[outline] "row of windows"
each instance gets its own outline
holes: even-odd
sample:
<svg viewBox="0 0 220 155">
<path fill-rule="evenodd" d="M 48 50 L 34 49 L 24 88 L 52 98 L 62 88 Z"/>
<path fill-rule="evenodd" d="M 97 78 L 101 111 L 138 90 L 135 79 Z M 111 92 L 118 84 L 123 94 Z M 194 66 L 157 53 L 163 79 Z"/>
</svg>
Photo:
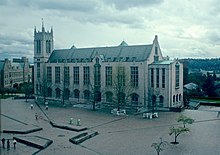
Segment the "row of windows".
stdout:
<svg viewBox="0 0 220 155">
<path fill-rule="evenodd" d="M 173 103 L 176 102 L 181 101 L 182 97 L 182 95 L 180 94 L 176 94 L 178 95 L 173 95 Z"/>
<path fill-rule="evenodd" d="M 4 79 L 5 77 L 6 79 L 10 77 L 19 77 L 23 76 L 23 72 L 21 71 L 19 72 L 15 72 L 7 74 L 4 75 Z"/>
<path fill-rule="evenodd" d="M 134 93 L 130 95 L 131 97 L 131 102 L 134 104 L 138 104 L 139 100 L 139 95 L 135 93 Z M 113 100 L 113 93 L 109 91 L 105 93 L 106 101 L 107 102 L 112 102 Z M 88 90 L 87 90 L 83 91 L 84 100 L 85 99 L 91 99 L 92 95 L 92 93 Z M 55 97 L 57 98 L 61 98 L 62 96 L 62 92 L 60 88 L 56 88 L 55 91 Z M 80 97 L 80 91 L 78 89 L 74 89 L 76 90 L 73 90 L 73 97 L 79 99 Z M 70 91 L 67 87 L 64 91 L 64 97 L 65 99 L 69 99 L 70 95 Z M 52 88 L 48 87 L 47 90 L 47 95 L 45 96 L 52 97 Z M 122 100 L 125 100 L 125 95 L 119 95 L 123 97 Z M 101 100 L 101 94 L 99 91 L 98 93 L 100 97 Z"/>
<path fill-rule="evenodd" d="M 136 87 L 138 87 L 139 76 L 137 75 L 139 74 L 137 66 L 131 66 L 130 68 L 130 72 L 131 86 Z M 106 86 L 112 86 L 113 82 L 113 75 L 112 68 L 111 66 L 107 66 L 105 69 Z M 123 67 L 119 67 L 117 72 L 117 76 L 116 78 L 117 82 L 125 86 L 125 68 Z M 83 84 L 85 85 L 89 85 L 90 83 L 90 67 L 88 66 L 84 66 L 83 69 Z M 96 66 L 95 64 L 94 77 L 95 86 L 99 86 L 101 83 L 101 79 L 100 66 Z M 79 84 L 80 80 L 79 66 L 75 67 L 73 67 L 73 83 L 75 84 Z M 70 74 L 69 67 L 64 67 L 64 80 L 65 84 L 69 84 L 70 82 Z M 55 67 L 55 83 L 58 84 L 61 82 L 61 76 L 60 67 Z M 47 67 L 47 81 L 48 83 L 52 83 L 52 67 Z M 38 71 L 39 68 L 37 66 L 37 71 L 40 75 L 40 70 Z"/>
<path fill-rule="evenodd" d="M 41 53 L 41 49 L 42 51 L 41 47 L 41 43 L 42 45 L 41 40 L 36 40 L 36 46 L 35 44 L 36 48 L 36 52 L 39 53 Z M 46 53 L 50 53 L 51 51 L 51 41 L 50 40 L 46 40 Z"/>
<path fill-rule="evenodd" d="M 160 86 L 160 69 L 158 68 L 156 68 L 156 88 L 159 88 Z M 151 82 L 151 87 L 154 88 L 154 75 L 155 77 L 154 72 L 155 69 L 153 68 L 152 67 L 150 71 L 151 77 L 150 75 L 151 80 L 150 78 Z M 162 79 L 161 84 L 162 88 L 165 88 L 165 68 L 162 68 Z"/>
</svg>

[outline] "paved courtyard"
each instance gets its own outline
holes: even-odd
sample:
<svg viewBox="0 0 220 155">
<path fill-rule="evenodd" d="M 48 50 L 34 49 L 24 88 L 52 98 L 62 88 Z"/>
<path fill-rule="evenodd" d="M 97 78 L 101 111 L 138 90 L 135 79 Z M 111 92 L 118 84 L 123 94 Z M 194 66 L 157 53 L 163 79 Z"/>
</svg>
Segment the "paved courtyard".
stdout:
<svg viewBox="0 0 220 155">
<path fill-rule="evenodd" d="M 150 120 L 148 119 L 143 119 L 141 115 L 116 116 L 102 111 L 93 111 L 90 109 L 80 108 L 69 106 L 64 107 L 60 106 L 53 106 L 49 104 L 49 110 L 45 110 L 45 105 L 40 105 L 41 109 L 33 101 L 24 102 L 24 100 L 13 100 L 11 99 L 1 100 L 1 133 L 0 138 L 12 139 L 12 137 L 27 136 L 40 136 L 51 140 L 54 142 L 44 150 L 40 150 L 17 142 L 16 150 L 12 147 L 9 149 L 3 149 L 1 143 L 0 145 L 1 155 L 12 155 L 16 154 L 20 155 L 28 155 L 36 153 L 40 155 L 57 155 L 64 154 L 87 155 L 132 155 L 136 154 L 141 155 L 156 155 L 155 150 L 150 146 L 154 142 L 159 142 L 160 137 L 169 142 L 173 141 L 173 136 L 168 136 L 169 127 L 173 125 L 178 125 L 175 120 L 181 113 L 165 112 L 159 112 L 159 118 Z M 195 119 L 197 121 L 193 124 L 188 126 L 192 132 L 183 134 L 178 137 L 179 144 L 177 145 L 168 144 L 161 153 L 161 155 L 208 155 L 220 155 L 220 149 L 219 145 L 220 141 L 220 118 L 217 117 L 216 107 L 204 107 L 197 111 L 186 110 L 182 113 Z M 76 126 L 76 120 L 80 119 L 81 127 L 87 127 L 86 132 L 98 132 L 98 135 L 85 141 L 78 145 L 69 142 L 69 139 L 81 133 L 52 127 L 49 123 L 48 118 L 52 121 L 59 123 L 68 125 L 70 118 L 73 118 L 73 127 Z M 2 133 L 2 130 L 9 129 L 7 130 L 17 129 L 24 130 L 33 127 L 41 127 L 43 130 L 23 135 L 16 134 Z M 38 120 L 35 119 L 36 112 L 38 115 Z M 30 108 L 32 103 L 34 106 L 33 110 Z M 44 114 L 45 113 L 49 117 L 47 118 Z"/>
</svg>

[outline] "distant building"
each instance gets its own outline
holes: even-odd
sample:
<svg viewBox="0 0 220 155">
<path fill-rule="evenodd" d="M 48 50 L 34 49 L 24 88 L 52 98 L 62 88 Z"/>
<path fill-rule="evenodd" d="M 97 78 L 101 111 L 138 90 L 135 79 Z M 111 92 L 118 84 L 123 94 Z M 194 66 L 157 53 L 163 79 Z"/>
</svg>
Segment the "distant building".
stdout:
<svg viewBox="0 0 220 155">
<path fill-rule="evenodd" d="M 8 59 L 2 60 L 0 62 L 0 70 L 1 72 L 0 77 L 0 81 L 1 87 L 12 87 L 16 84 L 18 84 L 26 82 L 31 81 L 31 71 L 29 67 L 29 62 L 27 58 L 25 57 L 20 58 L 22 59 L 18 59 L 16 58 L 12 60 L 12 61 Z"/>
<path fill-rule="evenodd" d="M 184 87 L 185 89 L 190 90 L 195 90 L 199 87 L 198 86 L 197 84 L 190 82 L 192 83 L 185 84 Z"/>
<path fill-rule="evenodd" d="M 42 31 L 38 31 L 34 28 L 34 68 L 35 90 L 35 95 L 45 95 L 49 98 L 54 99 L 62 99 L 64 94 L 66 100 L 75 103 L 77 102 L 86 103 L 95 93 L 96 97 L 96 101 L 100 103 L 113 103 L 115 99 L 118 96 L 115 83 L 116 78 L 122 78 L 122 82 L 126 85 L 127 89 L 123 92 L 121 100 L 129 105 L 144 107 L 151 106 L 155 99 L 157 106 L 170 108 L 181 107 L 183 104 L 183 66 L 178 59 L 171 60 L 162 56 L 161 50 L 158 42 L 158 38 L 156 35 L 152 44 L 144 45 L 129 45 L 124 41 L 117 46 L 105 47 L 77 48 L 73 45 L 70 49 L 60 49 L 54 50 L 53 29 L 47 32 L 42 24 Z"/>
</svg>

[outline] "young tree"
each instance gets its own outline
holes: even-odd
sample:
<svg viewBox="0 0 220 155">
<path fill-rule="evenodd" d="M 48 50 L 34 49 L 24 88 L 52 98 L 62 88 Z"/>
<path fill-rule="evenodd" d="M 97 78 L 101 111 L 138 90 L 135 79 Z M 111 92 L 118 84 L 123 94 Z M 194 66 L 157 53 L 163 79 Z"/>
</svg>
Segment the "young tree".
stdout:
<svg viewBox="0 0 220 155">
<path fill-rule="evenodd" d="M 49 85 L 49 83 L 47 81 L 47 77 L 45 73 L 45 72 L 44 70 L 44 74 L 41 75 L 44 76 L 40 79 L 38 79 L 38 82 L 40 89 L 38 89 L 37 95 L 38 95 L 43 97 L 43 101 L 45 104 L 46 100 L 47 94 L 47 89 Z"/>
<path fill-rule="evenodd" d="M 174 133 L 174 142 L 171 142 L 171 144 L 177 144 L 180 142 L 177 142 L 177 137 L 181 134 L 186 132 L 190 132 L 189 128 L 184 127 L 186 128 L 182 127 L 176 127 L 172 126 L 171 128 L 170 126 L 170 130 L 169 135 L 173 135 Z"/>
<path fill-rule="evenodd" d="M 177 118 L 177 122 L 182 122 L 183 124 L 184 129 L 185 127 L 185 125 L 188 124 L 192 124 L 195 120 L 189 117 L 182 115 L 181 115 Z"/>
<path fill-rule="evenodd" d="M 3 97 L 5 93 L 5 88 L 1 87 L 0 88 L 0 93 L 2 96 Z"/>
<path fill-rule="evenodd" d="M 25 95 L 26 103 L 29 96 L 30 98 L 30 95 L 34 94 L 33 93 L 33 87 L 31 83 L 26 83 L 26 82 L 22 84 L 21 89 L 22 93 L 26 94 Z"/>
<path fill-rule="evenodd" d="M 157 154 L 157 155 L 161 154 L 159 153 L 164 150 L 164 147 L 169 143 L 167 141 L 163 141 L 161 137 L 160 138 L 160 142 L 158 142 L 152 143 L 151 147 L 152 147 L 156 150 Z"/>
<path fill-rule="evenodd" d="M 116 67 L 116 71 L 114 75 L 113 76 L 113 90 L 116 95 L 116 98 L 114 99 L 117 105 L 117 110 L 119 111 L 121 106 L 126 104 L 127 101 L 130 96 L 132 89 L 129 78 L 128 74 L 129 75 L 126 71 L 126 70 L 125 66 L 119 65 L 117 66 Z"/>
</svg>

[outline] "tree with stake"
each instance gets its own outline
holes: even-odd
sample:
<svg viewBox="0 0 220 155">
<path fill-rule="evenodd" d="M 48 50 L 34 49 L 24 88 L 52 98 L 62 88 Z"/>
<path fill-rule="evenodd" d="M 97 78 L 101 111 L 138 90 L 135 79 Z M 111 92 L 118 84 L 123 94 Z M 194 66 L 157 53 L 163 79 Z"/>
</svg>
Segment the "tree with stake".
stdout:
<svg viewBox="0 0 220 155">
<path fill-rule="evenodd" d="M 194 121 L 195 120 L 191 118 L 184 115 L 180 115 L 177 119 L 177 122 L 182 122 L 183 124 L 184 129 L 186 125 L 187 124 L 192 124 Z"/>
<path fill-rule="evenodd" d="M 161 154 L 159 153 L 164 150 L 164 147 L 169 143 L 167 141 L 163 141 L 161 137 L 160 138 L 160 142 L 158 142 L 152 143 L 151 147 L 152 147 L 156 150 L 157 154 L 157 155 Z"/>
<path fill-rule="evenodd" d="M 176 127 L 176 128 L 172 126 L 171 128 L 170 126 L 170 130 L 169 135 L 175 134 L 174 135 L 174 142 L 171 142 L 171 144 L 177 144 L 180 142 L 177 142 L 177 137 L 181 134 L 186 132 L 190 132 L 189 128 L 184 127 L 186 128 L 182 127 Z"/>
</svg>

